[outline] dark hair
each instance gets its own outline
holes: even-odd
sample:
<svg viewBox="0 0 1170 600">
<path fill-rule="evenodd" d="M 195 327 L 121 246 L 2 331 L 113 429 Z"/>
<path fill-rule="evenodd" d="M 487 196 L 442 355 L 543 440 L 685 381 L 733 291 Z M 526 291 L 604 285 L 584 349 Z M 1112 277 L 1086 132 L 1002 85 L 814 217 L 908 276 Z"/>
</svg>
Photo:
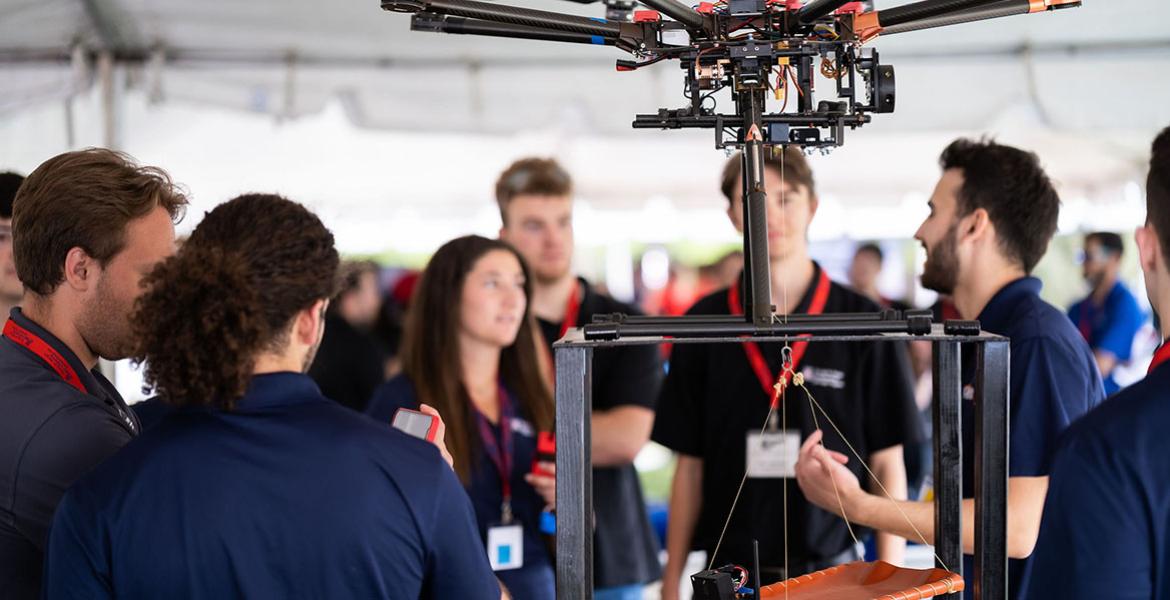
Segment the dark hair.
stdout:
<svg viewBox="0 0 1170 600">
<path fill-rule="evenodd" d="M 281 350 L 288 342 L 288 326 L 297 313 L 334 294 L 339 259 L 333 236 L 313 213 L 301 205 L 277 195 L 247 193 L 211 210 L 175 255 L 156 267 L 146 280 L 149 288 L 137 302 L 133 322 L 140 345 L 135 355 L 146 362 L 145 381 L 173 405 L 205 405 L 230 410 L 245 391 L 259 352 Z"/>
<path fill-rule="evenodd" d="M 764 167 L 772 170 L 779 175 L 783 175 L 786 182 L 798 184 L 804 187 L 812 198 L 816 196 L 815 183 L 812 171 L 803 154 L 798 148 L 791 146 L 786 146 L 781 154 L 773 150 L 765 150 L 764 155 Z M 742 153 L 738 152 L 726 162 L 721 179 L 721 191 L 730 203 L 736 190 L 740 190 L 742 186 Z"/>
<path fill-rule="evenodd" d="M 532 285 L 527 268 L 518 252 L 507 243 L 478 236 L 465 236 L 444 244 L 429 261 L 415 290 L 408 313 L 403 344 L 403 370 L 415 387 L 419 401 L 433 406 L 442 414 L 447 428 L 446 443 L 454 459 L 455 470 L 465 483 L 469 482 L 471 457 L 482 450 L 470 408 L 470 399 L 462 383 L 458 336 L 461 320 L 462 289 L 467 276 L 481 257 L 493 250 L 503 250 L 515 255 L 525 273 L 525 295 L 528 302 L 516 340 L 501 352 L 499 370 L 501 380 L 518 399 L 520 412 L 529 417 L 539 431 L 550 431 L 553 425 L 554 409 L 547 379 L 539 366 L 542 358 L 538 353 L 540 339 L 531 311 Z"/>
<path fill-rule="evenodd" d="M 338 282 L 337 289 L 329 308 L 330 314 L 335 314 L 338 309 L 340 300 L 345 296 L 359 289 L 363 277 L 369 274 L 377 275 L 379 268 L 376 262 L 368 260 L 346 260 L 341 263 L 338 270 Z"/>
<path fill-rule="evenodd" d="M 494 189 L 503 224 L 507 225 L 506 207 L 516 196 L 525 195 L 548 196 L 570 196 L 573 189 L 572 179 L 566 170 L 554 159 L 529 157 L 519 160 L 511 164 L 498 178 Z"/>
<path fill-rule="evenodd" d="M 876 257 L 880 265 L 884 260 L 884 254 L 879 245 L 874 242 L 867 242 L 858 246 L 855 252 L 855 256 L 865 252 L 869 252 L 876 256 Z"/>
<path fill-rule="evenodd" d="M 1149 174 L 1147 178 L 1147 221 L 1153 228 L 1159 240 L 1165 260 L 1170 263 L 1170 126 L 1161 131 L 1152 144 Z"/>
<path fill-rule="evenodd" d="M 44 162 L 27 177 L 17 192 L 13 209 L 13 249 L 18 277 L 27 289 L 41 296 L 50 295 L 64 279 L 65 258 L 71 249 L 78 247 L 103 265 L 124 249 L 126 224 L 162 206 L 176 222 L 182 215 L 188 200 L 165 171 L 156 167 L 140 166 L 128 155 L 100 147 L 60 154 Z"/>
<path fill-rule="evenodd" d="M 997 143 L 989 139 L 975 140 L 960 138 L 949 145 L 939 157 L 942 169 L 961 169 L 963 174 L 963 183 L 958 194 L 956 216 L 963 217 L 980 208 L 986 210 L 996 230 L 1001 250 L 1010 259 L 1019 263 L 1029 274 L 1044 254 L 1056 230 L 1060 203 L 1058 195 L 1035 154 Z"/>
<path fill-rule="evenodd" d="M 12 219 L 13 203 L 18 190 L 25 178 L 15 172 L 8 171 L 0 173 L 0 219 Z"/>
<path fill-rule="evenodd" d="M 1124 247 L 1123 240 L 1119 234 L 1111 232 L 1093 232 L 1086 235 L 1084 241 L 1086 245 L 1090 242 L 1095 242 L 1108 252 L 1118 257 L 1123 256 Z"/>
</svg>

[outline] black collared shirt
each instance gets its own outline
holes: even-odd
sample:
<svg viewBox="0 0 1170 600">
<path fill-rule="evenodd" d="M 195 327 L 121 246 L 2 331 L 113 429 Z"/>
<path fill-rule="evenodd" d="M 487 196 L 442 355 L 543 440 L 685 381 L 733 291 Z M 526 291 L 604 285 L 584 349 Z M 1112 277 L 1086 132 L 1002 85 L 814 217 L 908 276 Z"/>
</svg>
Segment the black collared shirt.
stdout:
<svg viewBox="0 0 1170 600">
<path fill-rule="evenodd" d="M 746 468 L 746 436 L 763 428 L 771 400 L 751 366 L 741 344 L 674 344 L 668 374 L 661 393 L 652 439 L 680 453 L 703 459 L 702 504 L 691 547 L 712 553 Z M 921 434 L 905 344 L 889 342 L 813 342 L 809 344 L 797 369 L 805 375 L 805 385 L 865 460 L 874 452 L 920 439 Z M 807 502 L 794 479 L 747 479 L 715 563 L 752 564 L 752 539 L 758 539 L 760 564 L 765 567 L 783 567 L 785 539 L 783 501 L 787 481 L 788 565 L 793 576 L 810 564 L 834 558 L 853 545 L 843 520 Z M 781 410 L 785 410 L 788 430 L 799 429 L 802 440 L 816 428 L 807 396 L 791 387 Z M 833 282 L 826 303 L 824 313 L 875 312 L 879 307 L 868 299 Z M 687 313 L 694 315 L 730 315 L 727 288 L 699 300 Z M 867 477 L 842 440 L 818 413 L 826 447 L 850 455 L 848 467 L 864 481 Z M 782 343 L 757 344 L 774 376 L 780 372 Z M 814 283 L 800 301 L 793 313 L 807 313 L 815 290 Z M 821 275 L 817 265 L 813 282 Z"/>
<path fill-rule="evenodd" d="M 9 317 L 17 324 L 41 339 L 60 354 L 77 373 L 88 393 L 82 392 L 65 381 L 38 355 L 9 339 L 0 337 L 0 427 L 0 585 L 4 598 L 35 598 L 39 595 L 43 556 L 49 525 L 61 496 L 73 482 L 131 440 L 139 430 L 138 421 L 110 382 L 96 370 L 88 371 L 67 345 L 14 308 Z"/>
<path fill-rule="evenodd" d="M 597 588 L 644 583 L 659 579 L 658 544 L 648 520 L 639 479 L 633 464 L 613 467 L 594 467 L 592 477 L 595 519 L 594 540 L 594 581 Z M 628 346 L 620 348 L 600 349 L 594 353 L 592 392 L 593 410 L 607 410 L 622 406 L 640 406 L 653 410 L 662 379 L 662 371 L 657 346 Z M 637 309 L 597 292 L 583 278 L 578 283 L 584 290 L 575 327 L 590 323 L 595 314 L 641 314 Z M 562 324 L 539 320 L 542 332 L 550 347 L 560 336 Z"/>
</svg>

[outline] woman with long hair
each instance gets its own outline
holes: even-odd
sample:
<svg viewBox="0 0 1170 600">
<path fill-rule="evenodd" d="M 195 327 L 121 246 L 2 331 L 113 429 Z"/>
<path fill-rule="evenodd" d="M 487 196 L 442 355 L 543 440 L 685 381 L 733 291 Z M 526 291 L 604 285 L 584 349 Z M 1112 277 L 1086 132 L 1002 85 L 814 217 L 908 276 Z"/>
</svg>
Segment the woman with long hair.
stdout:
<svg viewBox="0 0 1170 600">
<path fill-rule="evenodd" d="M 305 373 L 321 340 L 325 308 L 335 289 L 338 258 L 331 232 L 306 208 L 276 195 L 239 196 L 209 212 L 178 253 L 153 270 L 134 317 L 146 379 L 175 410 L 70 489 L 57 511 L 49 540 L 45 597 L 200 598 L 500 598 L 500 587 L 478 547 L 479 538 L 472 508 L 457 479 L 433 445 L 382 426 L 328 399 Z"/>
<path fill-rule="evenodd" d="M 534 470 L 537 433 L 551 431 L 555 417 L 551 393 L 541 368 L 536 326 L 529 310 L 532 288 L 525 265 L 515 250 L 506 243 L 477 236 L 465 236 L 447 243 L 436 252 L 424 271 L 411 302 L 403 345 L 403 373 L 380 387 L 366 412 L 380 421 L 389 422 L 399 408 L 416 409 L 422 402 L 437 409 L 446 424 L 446 442 L 457 472 L 473 502 L 484 548 L 498 577 L 516 600 L 555 597 L 553 562 L 540 533 L 541 512 L 555 506 L 554 465 L 543 462 Z"/>
</svg>

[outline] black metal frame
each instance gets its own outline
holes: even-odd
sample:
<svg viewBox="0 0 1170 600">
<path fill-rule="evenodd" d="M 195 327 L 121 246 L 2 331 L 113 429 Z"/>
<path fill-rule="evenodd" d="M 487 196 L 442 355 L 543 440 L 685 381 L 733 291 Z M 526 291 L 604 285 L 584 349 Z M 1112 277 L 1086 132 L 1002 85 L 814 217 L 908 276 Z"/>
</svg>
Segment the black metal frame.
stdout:
<svg viewBox="0 0 1170 600">
<path fill-rule="evenodd" d="M 957 335 L 946 333 L 942 324 L 935 324 L 928 335 L 901 333 L 845 333 L 845 329 L 804 339 L 812 341 L 851 341 L 889 343 L 924 339 L 933 343 L 934 425 L 935 549 L 945 565 L 961 575 L 963 567 L 961 537 L 962 462 L 960 406 L 962 400 L 960 344 L 969 343 L 976 349 L 975 418 L 975 572 L 969 580 L 977 600 L 1006 600 L 1007 592 L 1006 513 L 1009 400 L 1009 344 L 1006 338 L 984 333 Z M 562 600 L 587 600 L 592 598 L 592 492 L 590 448 L 591 378 L 594 348 L 668 343 L 775 343 L 798 339 L 794 334 L 709 337 L 642 337 L 606 335 L 606 339 L 587 339 L 586 333 L 592 326 L 572 330 L 555 344 L 558 517 L 557 530 L 557 599 Z M 722 321 L 725 326 L 744 326 L 744 322 Z M 826 315 L 818 321 L 832 321 L 836 315 Z M 807 330 L 811 322 L 807 318 L 801 328 Z M 671 327 L 666 321 L 658 327 Z"/>
</svg>

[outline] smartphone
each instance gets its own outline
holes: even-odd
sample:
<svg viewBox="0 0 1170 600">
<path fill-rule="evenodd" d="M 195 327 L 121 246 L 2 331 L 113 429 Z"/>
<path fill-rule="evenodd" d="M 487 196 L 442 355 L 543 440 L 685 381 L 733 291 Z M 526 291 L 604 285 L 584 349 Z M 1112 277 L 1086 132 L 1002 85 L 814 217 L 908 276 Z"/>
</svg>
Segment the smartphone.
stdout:
<svg viewBox="0 0 1170 600">
<path fill-rule="evenodd" d="M 439 419 L 431 415 L 409 409 L 399 408 L 392 419 L 392 426 L 410 435 L 430 442 L 434 442 L 438 432 L 440 423 Z"/>
</svg>

